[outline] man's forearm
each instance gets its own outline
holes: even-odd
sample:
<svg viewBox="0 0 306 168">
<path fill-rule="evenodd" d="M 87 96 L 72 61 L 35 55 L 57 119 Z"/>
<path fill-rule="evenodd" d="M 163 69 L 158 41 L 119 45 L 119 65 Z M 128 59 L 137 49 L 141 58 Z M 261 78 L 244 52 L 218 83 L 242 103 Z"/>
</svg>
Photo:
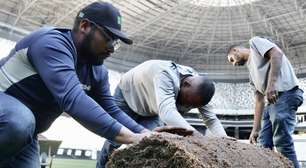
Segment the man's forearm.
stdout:
<svg viewBox="0 0 306 168">
<path fill-rule="evenodd" d="M 208 128 L 210 132 L 217 136 L 227 136 L 227 135 L 222 125 L 220 120 L 217 118 L 216 114 L 204 107 L 200 108 L 199 109 L 200 113 L 202 116 L 203 120 L 205 124 Z"/>
<path fill-rule="evenodd" d="M 120 130 L 119 134 L 114 138 L 115 142 L 122 144 L 127 144 L 136 143 L 140 141 L 146 134 L 140 134 L 134 133 L 125 127 L 123 126 Z M 146 133 L 148 134 L 151 132 Z"/>
<path fill-rule="evenodd" d="M 195 130 L 182 116 L 177 110 L 176 107 L 170 108 L 172 107 L 166 107 L 168 108 L 163 108 L 161 112 L 160 111 L 159 116 L 162 122 L 163 122 L 167 125 L 172 126 L 176 126 L 185 128 L 191 130 Z"/>
<path fill-rule="evenodd" d="M 116 112 L 111 113 L 113 114 L 112 117 L 114 118 L 123 125 L 135 133 L 139 133 L 142 132 L 145 128 L 143 126 L 139 124 L 135 121 L 128 115 L 123 111 L 118 108 L 115 109 L 117 110 L 111 110 Z"/>
<path fill-rule="evenodd" d="M 262 114 L 264 107 L 264 95 L 263 95 L 257 91 L 256 93 L 255 102 L 256 100 L 255 105 L 255 111 L 254 116 L 253 129 L 257 131 L 259 131 L 261 127 L 261 122 Z"/>
<path fill-rule="evenodd" d="M 270 51 L 268 52 L 270 60 L 270 68 L 268 80 L 268 86 L 272 85 L 273 83 L 274 85 L 277 80 L 278 75 L 279 76 L 281 68 L 282 60 L 282 56 L 283 56 L 282 52 L 275 48 L 274 48 Z"/>
</svg>

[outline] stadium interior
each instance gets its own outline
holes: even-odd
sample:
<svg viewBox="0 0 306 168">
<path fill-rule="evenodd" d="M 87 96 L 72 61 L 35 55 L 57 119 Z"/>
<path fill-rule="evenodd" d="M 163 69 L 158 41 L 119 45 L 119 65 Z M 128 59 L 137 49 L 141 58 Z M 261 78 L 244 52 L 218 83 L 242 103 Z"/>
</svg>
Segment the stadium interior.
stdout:
<svg viewBox="0 0 306 168">
<path fill-rule="evenodd" d="M 112 91 L 119 81 L 122 74 L 137 65 L 147 60 L 154 59 L 171 60 L 183 65 L 192 67 L 215 81 L 216 85 L 216 93 L 209 105 L 210 109 L 218 115 L 228 135 L 243 140 L 247 140 L 252 129 L 254 106 L 254 92 L 250 86 L 248 72 L 246 67 L 234 67 L 227 62 L 226 54 L 228 47 L 234 44 L 248 46 L 248 41 L 255 36 L 267 37 L 279 45 L 291 62 L 300 82 L 300 87 L 306 92 L 306 0 L 300 0 L 132 0 L 109 0 L 115 7 L 119 8 L 123 17 L 123 30 L 133 39 L 134 43 L 131 47 L 121 43 L 121 48 L 105 61 L 105 65 L 111 70 L 110 79 Z M 36 29 L 45 26 L 71 27 L 77 11 L 95 0 L 0 0 L 0 46 L 1 57 L 5 56 L 18 40 Z M 45 135 L 40 138 L 42 142 L 50 140 L 50 145 L 44 148 L 45 154 L 59 158 L 82 160 L 93 160 L 99 154 L 98 149 L 80 149 L 74 146 L 60 145 L 64 139 L 50 139 Z M 297 124 L 295 132 L 295 142 L 299 160 L 306 168 L 306 154 L 304 149 L 306 144 L 306 102 L 297 110 Z M 202 121 L 197 110 L 193 110 L 184 115 L 187 121 L 201 131 L 205 131 L 205 126 Z M 73 167 L 82 167 L 78 161 Z M 59 168 L 60 164 L 51 167 Z M 46 166 L 51 166 L 49 162 Z"/>
</svg>

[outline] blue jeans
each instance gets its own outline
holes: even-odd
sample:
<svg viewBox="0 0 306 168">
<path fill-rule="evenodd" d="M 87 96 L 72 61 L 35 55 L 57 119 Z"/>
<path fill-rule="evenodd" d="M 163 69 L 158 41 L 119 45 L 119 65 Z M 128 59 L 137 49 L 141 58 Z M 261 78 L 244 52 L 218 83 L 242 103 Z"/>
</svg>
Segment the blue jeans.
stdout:
<svg viewBox="0 0 306 168">
<path fill-rule="evenodd" d="M 39 155 L 39 149 L 37 140 L 37 136 L 35 134 L 35 119 L 31 111 L 23 104 L 15 98 L 4 93 L 0 91 L 0 168 L 40 168 Z"/>
<path fill-rule="evenodd" d="M 123 111 L 133 119 L 139 124 L 148 129 L 151 130 L 159 126 L 161 126 L 164 124 L 160 121 L 159 116 L 147 117 L 142 116 L 136 113 L 131 109 L 130 109 L 128 105 L 124 99 L 121 91 L 119 87 L 117 87 L 115 91 L 114 96 L 115 101 L 119 108 Z M 107 161 L 108 161 L 108 157 L 113 151 L 121 146 L 121 144 L 118 144 L 114 142 L 107 140 L 106 140 L 101 150 L 99 158 L 98 157 L 96 168 L 104 168 Z"/>
<path fill-rule="evenodd" d="M 281 153 L 286 157 L 293 162 L 295 168 L 299 168 L 299 165 L 297 159 L 293 140 L 292 135 L 294 131 L 296 123 L 296 113 L 297 109 L 303 102 L 303 91 L 300 89 L 295 89 L 281 93 L 276 103 L 266 106 L 263 112 L 262 121 L 262 127 L 259 136 L 259 142 L 263 147 L 273 149 L 271 148 L 276 147 L 277 151 Z"/>
</svg>

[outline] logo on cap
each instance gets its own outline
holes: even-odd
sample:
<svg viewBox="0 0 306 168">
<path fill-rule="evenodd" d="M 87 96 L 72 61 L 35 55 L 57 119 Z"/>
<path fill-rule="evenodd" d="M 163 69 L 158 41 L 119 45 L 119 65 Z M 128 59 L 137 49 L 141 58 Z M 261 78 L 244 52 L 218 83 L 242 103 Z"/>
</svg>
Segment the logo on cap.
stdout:
<svg viewBox="0 0 306 168">
<path fill-rule="evenodd" d="M 120 26 L 122 22 L 122 20 L 121 16 L 118 16 L 117 18 L 117 22 Z"/>
<path fill-rule="evenodd" d="M 82 12 L 80 12 L 79 15 L 79 17 L 83 18 L 85 14 Z"/>
</svg>

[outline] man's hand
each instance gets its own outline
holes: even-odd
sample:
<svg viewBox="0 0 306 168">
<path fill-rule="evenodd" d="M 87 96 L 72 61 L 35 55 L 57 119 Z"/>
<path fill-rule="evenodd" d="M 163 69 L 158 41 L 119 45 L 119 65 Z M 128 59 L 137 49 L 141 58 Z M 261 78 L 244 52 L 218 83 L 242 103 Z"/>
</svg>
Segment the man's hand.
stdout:
<svg viewBox="0 0 306 168">
<path fill-rule="evenodd" d="M 134 133 L 125 127 L 123 126 L 120 131 L 118 135 L 114 138 L 114 141 L 121 144 L 128 144 L 137 143 L 143 139 L 144 137 L 148 137 L 154 134 L 158 134 L 158 132 L 153 132 L 146 129 L 145 129 L 140 133 Z"/>
<path fill-rule="evenodd" d="M 144 129 L 139 133 L 149 133 L 153 131 L 149 131 L 151 130 L 145 128 L 146 129 Z"/>
<path fill-rule="evenodd" d="M 194 131 L 193 130 L 189 130 L 185 128 L 173 126 L 161 126 L 163 127 L 158 127 L 153 130 L 153 131 L 160 132 L 167 132 L 172 134 L 176 134 L 182 136 L 188 136 L 192 135 Z"/>
<path fill-rule="evenodd" d="M 251 144 L 256 144 L 257 143 L 257 139 L 259 135 L 259 131 L 257 131 L 253 129 L 250 135 L 249 140 Z"/>
<path fill-rule="evenodd" d="M 158 134 L 158 133 L 150 131 L 148 132 L 138 133 L 134 135 L 136 136 L 133 136 L 133 140 L 132 141 L 133 143 L 137 143 L 143 139 L 143 138 L 151 136 L 154 134 Z"/>
<path fill-rule="evenodd" d="M 237 139 L 233 137 L 229 136 L 223 136 L 222 138 L 233 141 L 237 141 Z"/>
<path fill-rule="evenodd" d="M 195 137 L 197 137 L 201 138 L 205 136 L 206 135 L 204 135 L 198 131 L 197 130 L 193 131 L 193 134 L 191 134 Z"/>
<path fill-rule="evenodd" d="M 269 103 L 274 104 L 275 104 L 278 98 L 278 93 L 275 88 L 274 84 L 270 84 L 267 88 L 266 93 L 267 99 Z"/>
</svg>

